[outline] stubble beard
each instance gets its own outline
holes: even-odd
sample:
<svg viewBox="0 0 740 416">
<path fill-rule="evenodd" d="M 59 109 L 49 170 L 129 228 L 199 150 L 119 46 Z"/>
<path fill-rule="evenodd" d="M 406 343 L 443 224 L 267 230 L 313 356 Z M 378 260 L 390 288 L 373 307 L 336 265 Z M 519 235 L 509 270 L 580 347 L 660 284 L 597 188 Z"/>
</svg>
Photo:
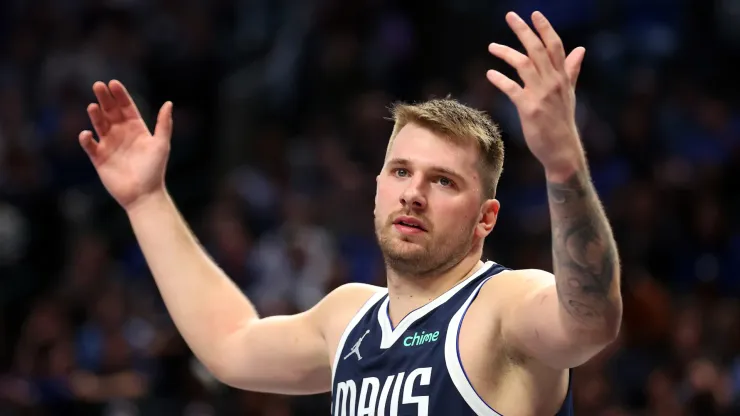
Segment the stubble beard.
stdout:
<svg viewBox="0 0 740 416">
<path fill-rule="evenodd" d="M 459 228 L 454 236 L 441 236 L 427 235 L 409 237 L 396 235 L 392 223 L 384 223 L 380 225 L 376 223 L 376 235 L 386 266 L 400 276 L 418 279 L 436 276 L 448 270 L 460 262 L 468 253 L 472 245 L 474 225 L 467 224 Z"/>
</svg>

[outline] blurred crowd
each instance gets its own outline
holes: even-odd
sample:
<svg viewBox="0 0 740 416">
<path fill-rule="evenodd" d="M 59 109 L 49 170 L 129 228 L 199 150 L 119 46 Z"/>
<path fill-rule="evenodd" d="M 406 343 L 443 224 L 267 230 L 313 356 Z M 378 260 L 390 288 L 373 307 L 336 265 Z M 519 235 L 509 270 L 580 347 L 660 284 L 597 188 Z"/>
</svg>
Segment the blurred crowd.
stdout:
<svg viewBox="0 0 740 416">
<path fill-rule="evenodd" d="M 173 100 L 175 129 L 167 186 L 206 250 L 253 301 L 263 316 L 305 311 L 332 288 L 347 282 L 384 283 L 384 269 L 372 228 L 374 177 L 380 169 L 390 129 L 387 107 L 395 100 L 414 101 L 447 95 L 488 112 L 503 129 L 507 154 L 498 196 L 502 204 L 500 220 L 486 246 L 486 257 L 512 268 L 551 268 L 550 227 L 542 168 L 525 147 L 514 107 L 484 79 L 486 68 L 512 72 L 485 52 L 489 41 L 519 46 L 504 23 L 504 12 L 543 10 L 563 37 L 566 47 L 586 46 L 586 59 L 578 87 L 578 120 L 594 180 L 617 237 L 623 266 L 624 324 L 617 342 L 574 374 L 576 414 L 599 416 L 723 416 L 740 414 L 740 126 L 738 80 L 731 62 L 740 55 L 740 10 L 733 0 L 514 0 L 358 1 L 220 0 L 6 0 L 0 8 L 0 415 L 253 415 L 280 416 L 329 414 L 328 396 L 288 397 L 237 391 L 220 384 L 195 360 L 169 319 L 123 213 L 106 192 L 77 141 L 78 132 L 89 127 L 86 112 L 94 80 L 120 79 L 128 87 L 148 122 L 165 100 Z"/>
</svg>

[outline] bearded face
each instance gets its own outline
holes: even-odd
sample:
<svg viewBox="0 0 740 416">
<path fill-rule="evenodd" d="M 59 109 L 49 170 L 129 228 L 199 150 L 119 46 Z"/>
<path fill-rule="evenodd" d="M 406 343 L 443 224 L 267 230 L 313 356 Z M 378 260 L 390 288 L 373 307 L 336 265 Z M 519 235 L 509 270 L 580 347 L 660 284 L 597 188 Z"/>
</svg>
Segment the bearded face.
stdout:
<svg viewBox="0 0 740 416">
<path fill-rule="evenodd" d="M 481 231 L 482 212 L 481 183 L 477 167 L 478 152 L 475 146 L 453 142 L 423 127 L 410 124 L 400 130 L 389 150 L 384 166 L 377 179 L 377 188 L 375 204 L 375 229 L 380 248 L 388 266 L 402 276 L 421 277 L 433 275 L 452 267 L 468 254 L 477 240 L 486 237 Z"/>
<path fill-rule="evenodd" d="M 447 269 L 458 263 L 468 252 L 472 246 L 475 221 L 469 221 L 465 224 L 453 224 L 447 232 L 440 233 L 430 220 L 419 214 L 400 212 L 383 219 L 376 218 L 375 226 L 377 239 L 387 265 L 400 274 L 405 276 L 422 277 Z M 408 225 L 418 222 L 420 225 Z"/>
</svg>

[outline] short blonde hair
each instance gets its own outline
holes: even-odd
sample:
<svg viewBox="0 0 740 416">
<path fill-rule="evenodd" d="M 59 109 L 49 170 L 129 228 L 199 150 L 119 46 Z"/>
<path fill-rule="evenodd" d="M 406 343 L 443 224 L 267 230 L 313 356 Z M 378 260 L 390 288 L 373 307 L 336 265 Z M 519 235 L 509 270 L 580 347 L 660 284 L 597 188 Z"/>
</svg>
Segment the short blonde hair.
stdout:
<svg viewBox="0 0 740 416">
<path fill-rule="evenodd" d="M 498 127 L 485 112 L 470 107 L 448 97 L 443 99 L 434 99 L 415 104 L 409 104 L 400 102 L 393 104 L 390 110 L 395 124 L 388 145 L 387 152 L 389 151 L 396 136 L 405 125 L 413 123 L 443 135 L 449 139 L 463 143 L 473 141 L 477 144 L 480 154 L 479 170 L 481 177 L 483 194 L 487 200 L 495 197 L 498 182 L 503 169 L 504 149 L 500 131 Z"/>
</svg>

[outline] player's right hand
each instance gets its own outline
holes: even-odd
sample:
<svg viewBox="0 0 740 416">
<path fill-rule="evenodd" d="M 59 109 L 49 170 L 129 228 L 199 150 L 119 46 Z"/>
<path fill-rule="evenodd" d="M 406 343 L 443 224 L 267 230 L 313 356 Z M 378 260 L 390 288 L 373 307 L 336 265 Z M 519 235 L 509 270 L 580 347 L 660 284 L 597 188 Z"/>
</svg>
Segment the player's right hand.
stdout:
<svg viewBox="0 0 740 416">
<path fill-rule="evenodd" d="M 89 130 L 82 131 L 79 136 L 80 144 L 90 158 L 104 186 L 122 207 L 127 210 L 152 195 L 165 190 L 164 181 L 166 166 L 170 149 L 170 140 L 172 132 L 172 103 L 168 101 L 161 107 L 153 136 L 149 131 L 134 102 L 122 83 L 113 79 L 108 85 L 102 82 L 96 82 L 92 87 L 99 103 L 91 103 L 87 109 L 91 121 L 98 138 L 97 142 Z"/>
</svg>

